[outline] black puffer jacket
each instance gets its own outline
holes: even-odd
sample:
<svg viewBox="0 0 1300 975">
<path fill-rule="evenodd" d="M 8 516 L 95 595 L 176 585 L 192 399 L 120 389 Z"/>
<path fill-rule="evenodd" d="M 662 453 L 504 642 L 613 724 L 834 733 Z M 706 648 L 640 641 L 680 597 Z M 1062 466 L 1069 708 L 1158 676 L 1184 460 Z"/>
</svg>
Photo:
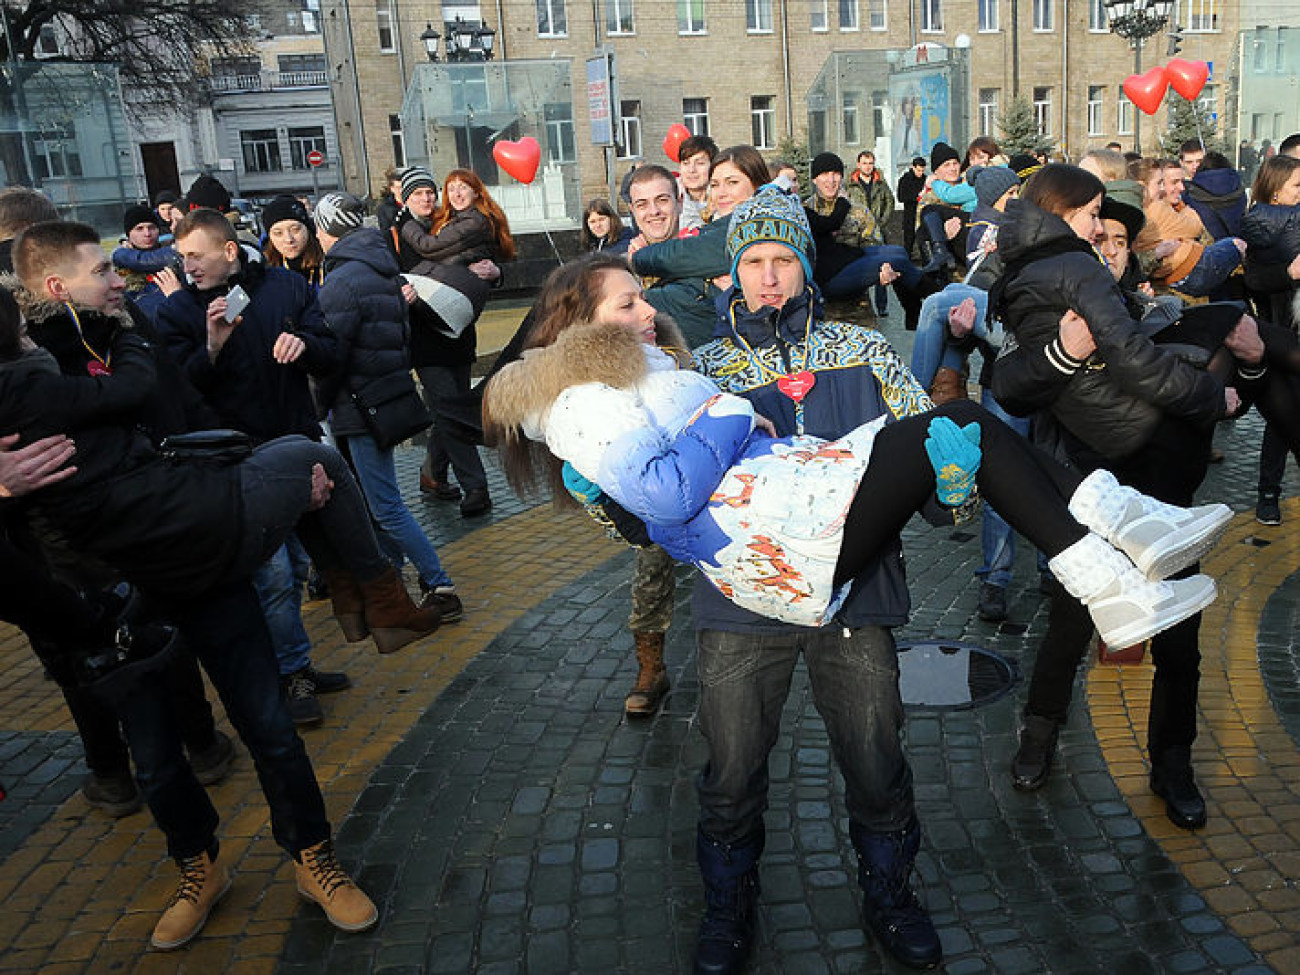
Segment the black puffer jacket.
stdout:
<svg viewBox="0 0 1300 975">
<path fill-rule="evenodd" d="M 363 227 L 346 235 L 329 250 L 324 263 L 326 277 L 317 297 L 328 327 L 338 336 L 343 372 L 324 388 L 322 397 L 333 410 L 331 428 L 337 436 L 352 436 L 368 432 L 350 397 L 353 392 L 365 393 L 367 386 L 397 374 L 408 374 L 410 369 L 407 303 L 401 293 L 398 262 L 378 230 Z"/>
<path fill-rule="evenodd" d="M 1300 254 L 1300 206 L 1283 206 L 1261 203 L 1252 207 L 1241 221 L 1241 235 L 1248 245 L 1244 261 L 1246 285 L 1261 306 L 1260 312 L 1276 324 L 1294 328 L 1295 316 L 1293 304 L 1300 290 L 1300 283 L 1290 277 L 1287 266 Z"/>
<path fill-rule="evenodd" d="M 992 306 L 1009 334 L 993 375 L 994 396 L 1011 413 L 1024 416 L 1046 409 L 1069 433 L 1108 459 L 1121 459 L 1141 449 L 1165 414 L 1207 424 L 1221 417 L 1225 408 L 1223 387 L 1211 375 L 1154 346 L 1133 321 L 1114 279 L 1091 247 L 1079 238 L 1063 220 L 1025 201 L 1008 208 L 1009 217 L 999 235 L 999 249 L 1008 270 L 993 292 Z M 1085 361 L 1073 359 L 1063 349 L 1058 337 L 1061 315 L 1072 309 L 1086 320 L 1098 349 Z"/>
</svg>

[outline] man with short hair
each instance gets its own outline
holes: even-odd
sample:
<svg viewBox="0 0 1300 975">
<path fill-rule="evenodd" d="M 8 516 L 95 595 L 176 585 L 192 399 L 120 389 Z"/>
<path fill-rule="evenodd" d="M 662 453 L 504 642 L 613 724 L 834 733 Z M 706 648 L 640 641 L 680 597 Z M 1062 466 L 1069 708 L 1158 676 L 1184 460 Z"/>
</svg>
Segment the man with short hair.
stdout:
<svg viewBox="0 0 1300 975">
<path fill-rule="evenodd" d="M 168 295 L 181 287 L 181 282 L 175 272 L 179 259 L 174 249 L 159 243 L 162 230 L 155 211 L 141 203 L 126 209 L 123 221 L 124 242 L 112 254 L 113 267 L 125 283 L 127 296 L 151 321 L 156 318 L 157 310 Z"/>
<path fill-rule="evenodd" d="M 1178 159 L 1186 179 L 1190 179 L 1195 175 L 1203 160 L 1206 152 L 1204 144 L 1198 138 L 1184 141 L 1179 148 Z"/>
<path fill-rule="evenodd" d="M 682 190 L 682 212 L 680 223 L 682 230 L 702 227 L 706 223 L 705 214 L 708 203 L 709 176 L 713 160 L 719 151 L 716 143 L 708 135 L 693 135 L 682 142 L 679 148 L 680 181 Z"/>
<path fill-rule="evenodd" d="M 860 205 L 872 215 L 875 220 L 880 240 L 884 244 L 891 244 L 891 225 L 895 207 L 894 195 L 877 167 L 875 154 L 869 150 L 863 150 L 857 156 L 855 169 L 845 182 L 845 194 L 851 203 Z M 883 317 L 887 312 L 888 287 L 878 283 L 875 288 L 875 305 L 878 315 Z"/>
<path fill-rule="evenodd" d="M 917 218 L 918 199 L 925 188 L 926 176 L 926 160 L 921 156 L 912 157 L 909 169 L 899 177 L 897 199 L 902 202 L 903 210 L 902 220 L 904 237 L 904 247 L 910 257 L 916 256 L 914 248 Z"/>
<path fill-rule="evenodd" d="M 1175 160 L 1167 160 L 1163 166 L 1164 172 L 1165 200 L 1177 210 L 1181 210 L 1186 204 L 1184 198 L 1186 190 L 1186 180 L 1190 174 L 1185 171 L 1182 162 Z M 1198 167 L 1204 155 L 1203 150 L 1195 160 Z"/>
<path fill-rule="evenodd" d="M 59 220 L 58 212 L 52 201 L 42 193 L 26 187 L 10 187 L 0 190 L 0 270 L 12 272 L 13 268 L 10 252 L 13 240 L 23 229 L 36 223 Z"/>
<path fill-rule="evenodd" d="M 403 204 L 401 189 L 401 170 L 394 166 L 390 166 L 383 172 L 385 191 L 376 208 L 376 216 L 378 223 L 378 228 L 390 247 L 394 247 L 395 243 L 390 232 L 395 222 L 396 216 Z"/>
</svg>

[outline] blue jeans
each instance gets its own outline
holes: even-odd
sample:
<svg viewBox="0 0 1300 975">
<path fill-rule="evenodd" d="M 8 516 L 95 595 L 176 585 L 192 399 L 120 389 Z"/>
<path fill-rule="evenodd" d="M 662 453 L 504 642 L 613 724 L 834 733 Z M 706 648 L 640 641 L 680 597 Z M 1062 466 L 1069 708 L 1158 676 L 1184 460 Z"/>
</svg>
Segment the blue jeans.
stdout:
<svg viewBox="0 0 1300 975">
<path fill-rule="evenodd" d="M 863 248 L 863 256 L 856 259 L 836 273 L 821 289 L 826 298 L 838 299 L 867 294 L 870 289 L 878 285 L 881 266 L 888 262 L 900 276 L 897 282 L 904 287 L 915 291 L 923 281 L 921 273 L 902 247 L 895 245 L 883 245 Z"/>
<path fill-rule="evenodd" d="M 768 802 L 768 755 L 778 739 L 781 716 L 797 660 L 802 653 L 808 669 L 814 702 L 824 721 L 834 755 L 845 780 L 846 802 L 851 820 L 870 832 L 889 832 L 905 828 L 914 816 L 913 777 L 899 741 L 904 718 L 900 693 L 897 654 L 891 631 L 876 626 L 850 630 L 831 625 L 820 630 L 795 629 L 767 634 L 701 630 L 698 635 L 698 665 L 701 684 L 700 727 L 708 745 L 708 762 L 697 781 L 702 831 L 721 843 L 741 842 L 760 828 Z"/>
<path fill-rule="evenodd" d="M 281 847 L 293 855 L 330 837 L 330 828 L 317 779 L 281 696 L 274 650 L 255 592 L 247 582 L 237 582 L 181 600 L 169 600 L 162 610 L 179 628 L 190 650 L 206 670 L 231 722 L 252 757 L 270 812 L 273 837 Z M 119 706 L 123 726 L 136 768 L 139 787 L 167 841 L 168 854 L 176 859 L 193 856 L 212 847 L 219 817 L 205 790 L 197 781 L 182 751 L 182 740 L 163 674 L 149 674 L 142 678 L 140 689 Z"/>
<path fill-rule="evenodd" d="M 254 574 L 253 581 L 271 636 L 281 676 L 295 673 L 310 664 L 311 645 L 302 619 L 301 608 L 302 590 L 287 543 L 281 546 Z"/>
<path fill-rule="evenodd" d="M 397 482 L 393 451 L 380 448 L 368 434 L 347 437 L 348 447 L 360 486 L 373 516 L 388 537 L 392 539 L 416 568 L 422 581 L 429 587 L 451 585 L 452 581 L 442 567 L 435 548 L 405 505 Z"/>
<path fill-rule="evenodd" d="M 986 340 L 990 337 L 986 322 L 988 296 L 986 291 L 968 285 L 953 283 L 926 298 L 922 305 L 912 351 L 911 370 L 923 389 L 929 389 L 940 366 L 960 371 L 965 361 L 963 353 L 949 341 L 948 316 L 950 311 L 967 298 L 972 298 L 976 304 L 976 320 L 973 335 Z"/>
<path fill-rule="evenodd" d="M 1187 276 L 1177 282 L 1171 282 L 1171 286 L 1186 294 L 1198 297 L 1209 296 L 1223 285 L 1232 271 L 1242 263 L 1242 255 L 1231 238 L 1225 238 L 1207 246 L 1194 268 Z"/>
<path fill-rule="evenodd" d="M 983 565 L 976 571 L 976 575 L 997 586 L 1006 588 L 1011 581 L 1016 549 L 1016 533 L 1006 521 L 985 501 L 982 514 L 981 541 Z M 1031 419 L 1012 416 L 1002 409 L 988 389 L 983 389 L 980 403 L 1022 437 L 1028 437 Z M 1039 553 L 1040 569 L 1045 563 L 1045 556 Z"/>
</svg>

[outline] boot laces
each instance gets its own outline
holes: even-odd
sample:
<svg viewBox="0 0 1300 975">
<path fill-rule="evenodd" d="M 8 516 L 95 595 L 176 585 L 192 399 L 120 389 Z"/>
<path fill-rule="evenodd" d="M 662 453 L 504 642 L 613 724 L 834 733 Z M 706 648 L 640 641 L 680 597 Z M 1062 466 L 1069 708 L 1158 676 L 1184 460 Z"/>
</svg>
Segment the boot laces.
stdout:
<svg viewBox="0 0 1300 975">
<path fill-rule="evenodd" d="M 332 896 L 338 889 L 351 885 L 351 878 L 339 863 L 331 842 L 327 841 L 314 850 L 303 851 L 303 861 L 318 884 L 325 890 L 326 894 Z"/>
<path fill-rule="evenodd" d="M 183 899 L 197 905 L 207 876 L 204 855 L 200 854 L 195 856 L 181 859 L 179 863 L 181 874 L 181 879 L 171 901 L 172 906 Z"/>
</svg>

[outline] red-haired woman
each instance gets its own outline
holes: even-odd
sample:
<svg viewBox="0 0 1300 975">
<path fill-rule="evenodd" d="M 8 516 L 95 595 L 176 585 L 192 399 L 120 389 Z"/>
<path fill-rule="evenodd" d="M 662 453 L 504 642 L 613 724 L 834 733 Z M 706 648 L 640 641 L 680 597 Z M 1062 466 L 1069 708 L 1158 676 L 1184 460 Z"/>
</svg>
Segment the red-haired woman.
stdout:
<svg viewBox="0 0 1300 975">
<path fill-rule="evenodd" d="M 397 217 L 399 261 L 403 269 L 428 279 L 430 290 L 421 295 L 434 303 L 417 302 L 412 309 L 411 357 L 435 422 L 429 443 L 427 464 L 421 475 L 421 490 L 443 500 L 460 500 L 460 512 L 467 518 L 485 514 L 492 508 L 485 472 L 476 447 L 453 436 L 443 421 L 442 402 L 466 395 L 470 389 L 470 372 L 477 346 L 474 325 L 486 299 L 487 287 L 479 269 L 513 259 L 516 250 L 505 215 L 474 172 L 458 168 L 447 173 L 441 205 L 436 208 L 427 222 L 405 209 Z M 449 483 L 448 469 L 454 470 L 459 488 Z"/>
</svg>

